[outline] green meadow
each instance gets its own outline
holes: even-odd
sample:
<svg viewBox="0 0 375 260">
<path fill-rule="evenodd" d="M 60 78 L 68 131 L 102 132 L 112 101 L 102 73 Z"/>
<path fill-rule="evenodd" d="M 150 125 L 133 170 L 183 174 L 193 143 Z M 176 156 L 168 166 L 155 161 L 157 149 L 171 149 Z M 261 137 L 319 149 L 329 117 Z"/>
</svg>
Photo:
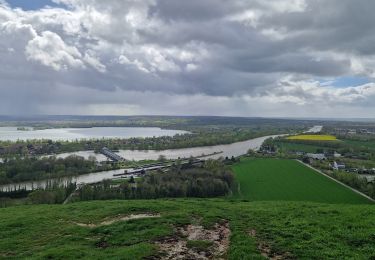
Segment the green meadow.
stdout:
<svg viewBox="0 0 375 260">
<path fill-rule="evenodd" d="M 369 203 L 371 202 L 358 194 L 309 168 L 295 160 L 277 159 L 243 159 L 241 162 L 233 166 L 236 178 L 238 182 L 238 187 L 235 193 L 235 197 L 256 201 L 267 201 L 271 200 L 276 201 L 307 201 L 327 203 L 348 203 L 352 204 Z"/>
<path fill-rule="evenodd" d="M 165 199 L 161 200 L 101 201 L 82 202 L 65 205 L 48 205 L 20 206 L 0 209 L 0 258 L 5 259 L 138 259 L 146 258 L 157 259 L 161 256 L 155 242 L 166 236 L 173 236 L 175 227 L 195 223 L 210 228 L 215 223 L 227 219 L 231 230 L 229 251 L 222 257 L 230 259 L 265 259 L 259 249 L 259 245 L 268 245 L 270 255 L 286 255 L 290 258 L 303 259 L 370 259 L 375 257 L 375 207 L 368 205 L 325 204 L 306 202 L 249 202 L 240 200 L 220 199 Z M 77 223 L 97 224 L 108 218 L 138 213 L 159 213 L 160 217 L 115 222 L 109 225 L 93 227 L 81 226 Z"/>
</svg>

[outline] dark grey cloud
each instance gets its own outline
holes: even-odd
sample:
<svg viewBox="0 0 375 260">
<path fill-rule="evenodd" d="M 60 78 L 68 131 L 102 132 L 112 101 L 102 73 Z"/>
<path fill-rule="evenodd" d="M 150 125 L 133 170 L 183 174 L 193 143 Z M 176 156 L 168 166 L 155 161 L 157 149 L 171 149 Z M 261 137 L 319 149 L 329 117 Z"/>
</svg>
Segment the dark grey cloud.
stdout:
<svg viewBox="0 0 375 260">
<path fill-rule="evenodd" d="M 320 78 L 332 79 L 336 77 L 361 75 L 373 80 L 375 76 L 375 16 L 371 13 L 375 8 L 375 2 L 363 0 L 356 1 L 344 0 L 323 1 L 283 0 L 266 1 L 256 0 L 242 1 L 211 0 L 197 1 L 150 0 L 144 1 L 126 0 L 54 0 L 67 8 L 54 8 L 32 11 L 15 10 L 0 0 L 0 57 L 2 64 L 0 68 L 0 113 L 25 109 L 36 112 L 43 111 L 44 107 L 52 108 L 54 103 L 61 108 L 64 103 L 72 107 L 84 107 L 107 106 L 129 105 L 133 109 L 157 104 L 164 106 L 156 101 L 164 95 L 167 100 L 195 97 L 197 103 L 202 97 L 213 100 L 208 104 L 215 105 L 219 99 L 233 109 L 232 102 L 241 101 L 267 104 L 267 111 L 273 107 L 278 110 L 283 102 L 293 106 L 311 106 L 312 102 L 354 105 L 373 106 L 374 85 L 354 87 L 345 91 L 321 85 L 315 79 Z M 152 101 L 146 103 L 139 100 L 142 95 Z M 172 101 L 167 101 L 171 108 L 180 106 Z M 18 105 L 16 109 L 10 109 L 12 103 Z M 127 98 L 127 94 L 137 100 Z"/>
</svg>

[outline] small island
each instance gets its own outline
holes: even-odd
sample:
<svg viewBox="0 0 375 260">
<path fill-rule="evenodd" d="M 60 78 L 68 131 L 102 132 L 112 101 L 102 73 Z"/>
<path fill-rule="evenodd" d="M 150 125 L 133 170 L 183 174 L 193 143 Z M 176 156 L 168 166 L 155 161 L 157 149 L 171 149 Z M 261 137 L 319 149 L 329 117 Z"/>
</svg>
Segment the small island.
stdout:
<svg viewBox="0 0 375 260">
<path fill-rule="evenodd" d="M 32 129 L 33 128 L 23 127 L 17 127 L 17 131 L 31 131 Z"/>
</svg>

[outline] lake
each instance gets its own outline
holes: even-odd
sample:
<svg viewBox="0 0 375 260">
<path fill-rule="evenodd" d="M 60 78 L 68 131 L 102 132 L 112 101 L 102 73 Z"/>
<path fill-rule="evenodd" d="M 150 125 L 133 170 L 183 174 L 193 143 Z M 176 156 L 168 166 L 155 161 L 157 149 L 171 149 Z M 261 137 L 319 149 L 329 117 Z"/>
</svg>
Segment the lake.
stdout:
<svg viewBox="0 0 375 260">
<path fill-rule="evenodd" d="M 155 127 L 103 127 L 81 128 L 57 128 L 38 130 L 34 130 L 31 128 L 27 128 L 30 130 L 17 130 L 17 127 L 0 127 L 0 140 L 5 141 L 30 140 L 35 139 L 47 139 L 57 141 L 72 141 L 78 139 L 91 139 L 114 138 L 123 138 L 148 137 L 173 136 L 177 134 L 186 134 L 190 132 L 180 130 L 163 129 Z"/>
</svg>

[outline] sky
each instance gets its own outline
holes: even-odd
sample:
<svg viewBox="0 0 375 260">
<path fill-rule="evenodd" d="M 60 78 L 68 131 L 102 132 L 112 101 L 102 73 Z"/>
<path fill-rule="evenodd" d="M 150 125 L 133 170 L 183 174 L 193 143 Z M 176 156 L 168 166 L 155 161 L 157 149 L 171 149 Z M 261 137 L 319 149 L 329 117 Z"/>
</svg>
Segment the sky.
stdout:
<svg viewBox="0 0 375 260">
<path fill-rule="evenodd" d="M 159 0 L 0 0 L 0 115 L 54 114 L 63 115 L 200 115 L 280 117 L 375 118 L 375 15 L 375 1 L 371 0 L 230 0 L 191 0 L 187 1 Z"/>
</svg>

